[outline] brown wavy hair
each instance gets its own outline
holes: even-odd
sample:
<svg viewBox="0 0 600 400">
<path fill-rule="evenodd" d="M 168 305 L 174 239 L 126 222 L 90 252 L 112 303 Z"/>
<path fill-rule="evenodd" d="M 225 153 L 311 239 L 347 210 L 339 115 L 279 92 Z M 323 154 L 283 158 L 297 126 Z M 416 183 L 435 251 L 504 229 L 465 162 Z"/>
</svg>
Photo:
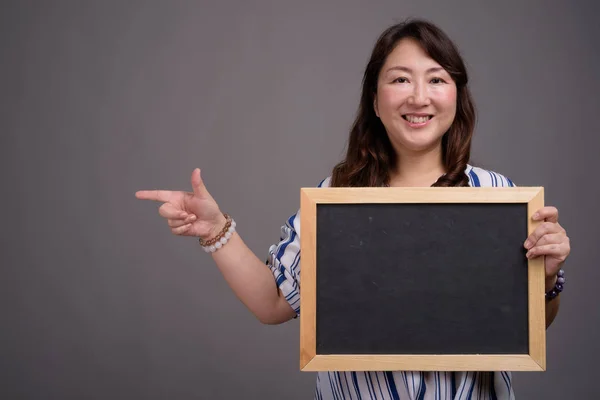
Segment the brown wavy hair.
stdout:
<svg viewBox="0 0 600 400">
<path fill-rule="evenodd" d="M 391 171 L 397 164 L 397 155 L 390 141 L 384 126 L 374 112 L 374 103 L 380 71 L 389 55 L 403 38 L 411 38 L 417 41 L 428 55 L 447 71 L 457 86 L 457 106 L 455 120 L 442 138 L 442 152 L 443 162 L 446 173 L 431 186 L 445 187 L 456 186 L 468 186 L 468 178 L 464 172 L 470 157 L 471 143 L 476 117 L 475 109 L 468 85 L 468 77 L 465 65 L 456 46 L 442 30 L 430 22 L 418 19 L 413 19 L 391 26 L 382 33 L 376 43 L 364 73 L 362 84 L 362 92 L 356 118 L 351 129 L 345 159 L 335 166 L 332 174 L 331 187 L 373 187 L 389 185 Z"/>
</svg>

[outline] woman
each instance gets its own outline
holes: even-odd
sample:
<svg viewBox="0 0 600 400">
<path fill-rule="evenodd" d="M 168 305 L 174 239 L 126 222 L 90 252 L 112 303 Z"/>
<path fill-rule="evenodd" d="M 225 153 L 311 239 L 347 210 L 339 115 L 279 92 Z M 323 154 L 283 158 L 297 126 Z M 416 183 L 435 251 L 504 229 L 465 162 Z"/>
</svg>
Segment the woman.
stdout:
<svg viewBox="0 0 600 400">
<path fill-rule="evenodd" d="M 409 187 L 440 186 L 515 186 L 509 179 L 497 173 L 468 165 L 475 117 L 465 66 L 454 44 L 439 28 L 425 21 L 414 20 L 389 27 L 378 39 L 365 72 L 359 109 L 350 137 L 346 157 L 319 186 L 351 187 L 374 186 Z M 142 191 L 135 193 L 138 198 L 164 202 L 158 212 L 167 220 L 173 234 L 199 237 L 201 243 L 212 256 L 228 283 L 239 298 L 262 323 L 269 324 L 282 323 L 296 317 L 300 313 L 299 288 L 300 263 L 299 214 L 292 216 L 283 227 L 281 241 L 269 249 L 268 268 L 244 243 L 235 230 L 235 223 L 222 213 L 201 180 L 200 172 L 197 168 L 191 175 L 192 193 L 169 191 Z M 505 372 L 320 372 L 317 377 L 316 399 L 348 398 L 435 399 L 514 398 L 510 373 Z M 546 310 L 547 327 L 553 320 L 559 307 L 559 295 L 564 281 L 561 268 L 570 251 L 569 239 L 558 221 L 558 211 L 553 207 L 543 207 L 533 218 L 544 222 L 524 241 L 528 258 L 545 256 L 547 301 Z"/>
</svg>

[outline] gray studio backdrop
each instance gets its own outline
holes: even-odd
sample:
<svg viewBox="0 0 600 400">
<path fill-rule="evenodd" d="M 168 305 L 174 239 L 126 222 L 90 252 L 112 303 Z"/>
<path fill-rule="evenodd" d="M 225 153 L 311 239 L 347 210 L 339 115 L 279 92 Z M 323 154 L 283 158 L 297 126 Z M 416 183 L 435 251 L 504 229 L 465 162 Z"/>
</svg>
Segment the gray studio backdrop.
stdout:
<svg viewBox="0 0 600 400">
<path fill-rule="evenodd" d="M 205 183 L 224 211 L 232 214 L 245 241 L 262 259 L 279 236 L 282 223 L 299 208 L 299 188 L 316 185 L 342 156 L 348 131 L 357 106 L 362 72 L 377 35 L 389 25 L 410 16 L 426 17 L 443 27 L 460 46 L 469 68 L 480 117 L 474 142 L 474 163 L 507 175 L 519 185 L 546 186 L 546 203 L 557 206 L 573 243 L 561 311 L 548 333 L 548 372 L 514 374 L 519 399 L 600 399 L 597 367 L 600 354 L 598 298 L 600 279 L 598 244 L 598 112 L 599 104 L 598 6 L 591 2 L 545 1 L 417 1 L 189 2 L 3 1 L 0 7 L 0 130 L 2 201 L 0 318 L 0 399 L 312 399 L 316 375 L 299 371 L 299 321 L 295 320 L 279 326 L 263 326 L 237 301 L 213 263 L 193 239 L 173 236 L 157 212 L 158 204 L 135 200 L 135 190 L 158 188 L 189 190 L 192 168 L 202 167 Z"/>
</svg>

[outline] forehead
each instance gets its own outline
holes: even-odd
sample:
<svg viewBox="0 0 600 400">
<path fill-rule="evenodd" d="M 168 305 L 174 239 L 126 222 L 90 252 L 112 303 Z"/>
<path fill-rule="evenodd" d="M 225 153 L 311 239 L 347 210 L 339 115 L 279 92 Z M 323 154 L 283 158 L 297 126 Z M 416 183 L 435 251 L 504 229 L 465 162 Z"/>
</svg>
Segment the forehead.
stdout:
<svg viewBox="0 0 600 400">
<path fill-rule="evenodd" d="M 440 65 L 428 55 L 417 41 L 411 38 L 404 38 L 398 42 L 392 52 L 388 56 L 384 65 L 382 72 L 385 72 L 388 67 L 401 66 L 416 70 L 426 70 L 435 67 L 440 67 Z"/>
</svg>

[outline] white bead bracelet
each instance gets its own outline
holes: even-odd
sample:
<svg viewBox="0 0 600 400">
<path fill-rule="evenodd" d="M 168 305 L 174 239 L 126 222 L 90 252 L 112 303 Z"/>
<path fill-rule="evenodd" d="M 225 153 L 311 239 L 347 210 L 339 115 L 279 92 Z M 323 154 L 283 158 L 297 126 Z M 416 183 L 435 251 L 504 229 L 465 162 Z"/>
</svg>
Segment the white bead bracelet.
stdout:
<svg viewBox="0 0 600 400">
<path fill-rule="evenodd" d="M 211 252 L 211 253 L 216 251 L 225 245 L 229 240 L 235 231 L 236 223 L 229 215 L 225 214 L 224 215 L 227 221 L 224 227 L 220 233 L 214 238 L 206 241 L 200 238 L 199 242 L 204 251 L 208 253 Z"/>
</svg>

